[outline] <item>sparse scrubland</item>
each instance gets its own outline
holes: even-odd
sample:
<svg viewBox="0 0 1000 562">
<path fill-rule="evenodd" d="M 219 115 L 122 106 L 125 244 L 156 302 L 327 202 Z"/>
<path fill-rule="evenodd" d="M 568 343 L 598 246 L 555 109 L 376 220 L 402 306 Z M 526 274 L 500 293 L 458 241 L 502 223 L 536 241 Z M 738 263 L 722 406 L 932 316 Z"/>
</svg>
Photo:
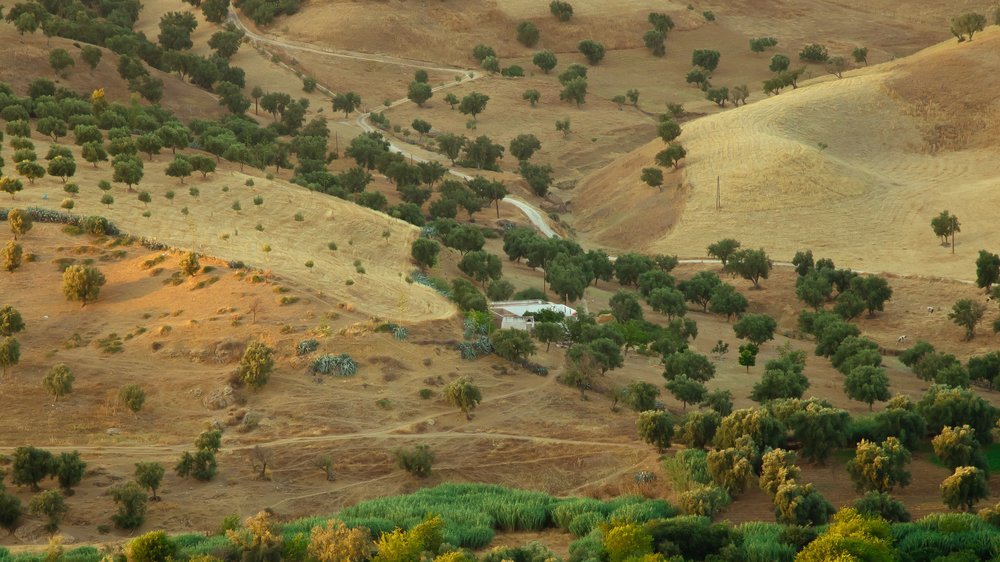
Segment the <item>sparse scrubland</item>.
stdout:
<svg viewBox="0 0 1000 562">
<path fill-rule="evenodd" d="M 1000 243 L 996 229 L 996 55 L 1000 10 L 977 14 L 957 0 L 903 10 L 897 2 L 666 6 L 642 0 L 411 4 L 282 0 L 87 2 L 4 3 L 0 76 L 0 253 L 0 527 L 0 560 L 374 560 L 383 562 L 709 560 L 987 560 L 1000 557 L 1000 507 L 995 507 L 1000 401 Z M 578 314 L 536 313 L 532 332 L 496 328 L 489 304 L 512 299 L 547 299 L 573 306 Z"/>
</svg>

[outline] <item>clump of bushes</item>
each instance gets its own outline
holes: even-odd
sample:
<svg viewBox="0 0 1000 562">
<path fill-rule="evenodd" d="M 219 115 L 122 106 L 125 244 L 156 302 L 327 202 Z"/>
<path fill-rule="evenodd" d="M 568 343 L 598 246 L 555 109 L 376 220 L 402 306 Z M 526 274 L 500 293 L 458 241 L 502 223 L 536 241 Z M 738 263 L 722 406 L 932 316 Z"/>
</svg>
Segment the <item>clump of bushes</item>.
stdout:
<svg viewBox="0 0 1000 562">
<path fill-rule="evenodd" d="M 341 376 L 352 376 L 356 374 L 358 369 L 357 363 L 346 352 L 339 355 L 327 354 L 315 359 L 311 366 L 311 371 L 315 373 L 324 374 L 335 374 Z"/>
<path fill-rule="evenodd" d="M 303 341 L 299 342 L 296 349 L 297 351 L 297 355 L 300 356 L 307 355 L 317 350 L 319 346 L 319 342 L 314 339 L 308 339 Z"/>
<path fill-rule="evenodd" d="M 394 323 L 383 323 L 375 331 L 392 333 L 394 338 L 398 341 L 402 341 L 406 339 L 408 335 L 408 330 L 404 327 Z"/>
</svg>

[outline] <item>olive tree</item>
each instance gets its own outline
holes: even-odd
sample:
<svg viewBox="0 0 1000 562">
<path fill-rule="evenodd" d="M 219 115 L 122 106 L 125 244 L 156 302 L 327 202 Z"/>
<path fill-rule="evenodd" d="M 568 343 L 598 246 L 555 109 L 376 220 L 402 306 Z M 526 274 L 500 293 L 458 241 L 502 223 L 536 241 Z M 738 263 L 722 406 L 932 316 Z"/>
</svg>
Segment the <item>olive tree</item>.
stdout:
<svg viewBox="0 0 1000 562">
<path fill-rule="evenodd" d="M 986 306 L 982 302 L 974 301 L 970 299 L 961 299 L 953 305 L 952 311 L 948 313 L 948 318 L 952 320 L 955 324 L 965 329 L 964 341 L 971 341 L 975 336 L 976 326 L 981 322 L 986 310 Z"/>
<path fill-rule="evenodd" d="M 465 376 L 450 383 L 443 388 L 442 393 L 448 403 L 460 409 L 466 415 L 467 421 L 472 419 L 471 413 L 482 400 L 481 392 L 478 386 L 474 385 L 469 377 Z"/>
<path fill-rule="evenodd" d="M 646 442 L 656 447 L 658 452 L 662 454 L 670 447 L 671 440 L 674 430 L 674 422 L 669 413 L 661 410 L 648 410 L 640 413 L 637 421 L 637 425 L 640 437 Z"/>
<path fill-rule="evenodd" d="M 62 290 L 68 301 L 80 301 L 84 307 L 89 302 L 97 299 L 101 288 L 106 282 L 104 275 L 95 267 L 80 265 L 71 265 L 64 271 L 62 279 Z"/>
<path fill-rule="evenodd" d="M 66 395 L 72 392 L 72 384 L 74 380 L 74 376 L 66 364 L 61 363 L 52 367 L 43 378 L 42 382 L 44 387 L 49 394 L 53 396 L 55 403 L 61 397 Z"/>
<path fill-rule="evenodd" d="M 268 381 L 274 365 L 273 350 L 261 341 L 253 341 L 247 347 L 240 361 L 237 371 L 239 377 L 242 382 L 254 390 L 261 388 Z"/>
<path fill-rule="evenodd" d="M 497 355 L 510 361 L 522 361 L 535 354 L 536 348 L 528 332 L 522 330 L 510 329 L 504 330 L 497 330 L 490 335 L 491 342 Z"/>
<path fill-rule="evenodd" d="M 11 209 L 8 214 L 7 220 L 15 241 L 17 240 L 19 235 L 22 237 L 33 228 L 33 219 L 29 213 L 21 209 Z"/>
<path fill-rule="evenodd" d="M 751 249 L 736 250 L 728 259 L 724 269 L 730 272 L 752 282 L 755 289 L 760 289 L 760 279 L 767 279 L 773 266 L 773 263 L 763 249 L 755 250 Z"/>
<path fill-rule="evenodd" d="M 832 504 L 817 491 L 812 484 L 803 484 L 795 480 L 790 480 L 779 486 L 774 498 L 775 514 L 778 522 L 790 525 L 821 525 L 826 524 L 836 511 Z"/>
<path fill-rule="evenodd" d="M 134 476 L 137 483 L 143 487 L 148 489 L 152 492 L 151 500 L 156 501 L 160 499 L 155 492 L 160 486 L 165 470 L 162 464 L 154 462 L 138 462 L 135 466 L 135 471 Z"/>
<path fill-rule="evenodd" d="M 440 244 L 436 241 L 426 238 L 418 238 L 411 244 L 411 256 L 415 263 L 423 269 L 432 268 L 437 262 L 437 258 L 440 252 Z"/>
<path fill-rule="evenodd" d="M 59 456 L 54 459 L 54 466 L 53 475 L 57 478 L 60 487 L 64 491 L 65 495 L 73 495 L 72 488 L 78 485 L 81 481 L 86 471 L 87 463 L 83 461 L 78 451 L 71 452 L 62 452 Z"/>
<path fill-rule="evenodd" d="M 32 514 L 43 517 L 47 520 L 46 528 L 49 532 L 53 533 L 57 530 L 62 519 L 68 511 L 68 507 L 65 502 L 64 497 L 58 490 L 49 490 L 41 492 L 31 499 L 29 506 L 29 510 Z"/>
<path fill-rule="evenodd" d="M 733 326 L 734 333 L 738 338 L 746 340 L 759 347 L 764 343 L 774 339 L 774 334 L 778 324 L 774 318 L 766 314 L 751 313 L 743 315 Z"/>
<path fill-rule="evenodd" d="M 847 469 L 859 492 L 873 491 L 884 492 L 891 492 L 896 486 L 903 487 L 909 484 L 911 474 L 904 468 L 910 461 L 910 453 L 896 437 L 888 437 L 884 442 L 878 443 L 863 439 L 857 444 L 855 456 L 847 463 Z"/>
<path fill-rule="evenodd" d="M 849 371 L 844 380 L 844 390 L 848 397 L 868 404 L 871 411 L 875 401 L 884 401 L 889 399 L 889 380 L 884 370 L 880 367 L 868 365 L 861 365 Z"/>
<path fill-rule="evenodd" d="M 0 367 L 5 377 L 9 368 L 18 364 L 20 357 L 20 346 L 18 340 L 10 336 L 0 339 Z"/>
<path fill-rule="evenodd" d="M 963 466 L 975 466 L 986 469 L 986 461 L 980 449 L 980 444 L 976 439 L 974 430 L 969 424 L 958 427 L 945 426 L 940 433 L 932 439 L 934 453 L 942 463 L 950 469 L 954 469 Z"/>
<path fill-rule="evenodd" d="M 977 13 L 971 12 L 956 17 L 951 20 L 950 32 L 957 38 L 959 42 L 970 41 L 971 43 L 974 34 L 984 29 L 987 23 L 987 19 L 985 15 Z"/>
<path fill-rule="evenodd" d="M 11 336 L 24 330 L 26 326 L 19 311 L 10 305 L 6 305 L 0 308 L 0 336 L 6 337 Z"/>
<path fill-rule="evenodd" d="M 974 504 L 980 500 L 989 496 L 989 489 L 986 474 L 982 469 L 970 466 L 956 467 L 953 474 L 945 479 L 941 485 L 942 500 L 950 509 L 960 508 L 967 512 L 972 511 Z"/>
<path fill-rule="evenodd" d="M 113 487 L 110 491 L 111 496 L 118 508 L 117 512 L 112 516 L 112 520 L 116 527 L 123 529 L 136 529 L 140 527 L 144 520 L 146 509 L 147 497 L 142 486 L 133 480 L 123 485 Z"/>
</svg>

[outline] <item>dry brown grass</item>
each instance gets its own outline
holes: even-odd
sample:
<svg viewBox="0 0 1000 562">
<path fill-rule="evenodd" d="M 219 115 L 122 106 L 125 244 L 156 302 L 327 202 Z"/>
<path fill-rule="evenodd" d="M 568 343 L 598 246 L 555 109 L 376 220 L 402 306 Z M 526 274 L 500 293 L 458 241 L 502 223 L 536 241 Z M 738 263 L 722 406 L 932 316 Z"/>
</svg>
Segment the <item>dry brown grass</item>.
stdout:
<svg viewBox="0 0 1000 562">
<path fill-rule="evenodd" d="M 198 173 L 183 184 L 163 173 L 171 158 L 168 152 L 145 161 L 145 176 L 137 190 L 151 193 L 153 201 L 148 207 L 151 217 L 141 216 L 147 208 L 119 184 L 111 190 L 116 202 L 109 209 L 99 203 L 103 193 L 96 187 L 99 180 L 111 180 L 112 172 L 107 162 L 95 169 L 85 162 L 74 145 L 78 168 L 72 180 L 81 186 L 73 214 L 105 216 L 124 231 L 227 260 L 238 260 L 257 268 L 277 271 L 311 289 L 315 297 L 331 306 L 347 302 L 372 315 L 386 318 L 412 320 L 445 318 L 454 314 L 451 305 L 431 290 L 405 281 L 412 269 L 409 258 L 410 244 L 420 231 L 412 225 L 362 207 L 287 183 L 288 171 L 273 180 L 264 179 L 262 172 L 221 163 L 218 171 L 204 179 Z M 4 204 L 9 207 L 39 206 L 58 209 L 63 196 L 60 179 L 45 176 Z M 48 150 L 49 141 L 35 136 L 36 150 L 42 155 Z M 168 190 L 176 193 L 173 202 L 164 198 Z M 256 206 L 252 199 L 261 196 L 264 204 Z M 191 187 L 198 189 L 198 197 L 188 194 Z M 233 203 L 239 202 L 242 210 L 233 211 Z M 337 250 L 327 248 L 330 242 L 337 244 Z M 315 267 L 307 268 L 306 261 L 312 261 Z M 300 213 L 302 222 L 293 218 Z M 357 260 L 364 272 L 358 272 Z"/>
<path fill-rule="evenodd" d="M 573 196 L 574 225 L 592 241 L 618 248 L 643 248 L 649 251 L 701 255 L 708 244 L 723 237 L 735 237 L 751 248 L 763 246 L 778 259 L 789 260 L 795 251 L 807 248 L 857 269 L 972 279 L 976 251 L 997 246 L 994 209 L 1000 202 L 991 186 L 997 180 L 991 157 L 996 145 L 996 101 L 952 101 L 949 96 L 950 85 L 963 81 L 968 67 L 956 62 L 971 57 L 981 62 L 985 90 L 1000 63 L 995 54 L 1000 33 L 993 27 L 971 44 L 946 43 L 905 59 L 848 74 L 842 81 L 829 77 L 743 108 L 689 122 L 681 139 L 689 154 L 680 175 L 672 174 L 666 185 L 684 184 L 683 199 L 679 206 L 668 199 L 657 205 L 643 203 L 655 196 L 639 179 L 640 168 L 650 165 L 663 144 L 657 140 L 588 178 Z M 944 208 L 960 216 L 963 228 L 955 255 L 936 244 L 928 222 Z M 964 132 L 947 148 L 930 157 L 926 131 L 941 126 Z M 611 225 L 601 219 L 610 210 L 637 208 Z M 722 210 L 715 210 L 716 178 L 722 176 Z M 961 90 L 977 87 L 963 84 L 954 98 L 962 100 Z M 928 68 L 936 68 L 935 81 L 930 83 Z M 920 107 L 934 107 L 935 114 L 922 113 Z M 653 228 L 629 228 L 638 222 Z"/>
<path fill-rule="evenodd" d="M 118 55 L 107 49 L 103 49 L 102 61 L 93 72 L 79 57 L 79 49 L 71 41 L 56 37 L 47 40 L 40 31 L 32 35 L 20 36 L 13 26 L 4 22 L 0 27 L 0 41 L 4 46 L 3 52 L 4 62 L 0 67 L 0 81 L 6 82 L 23 95 L 29 83 L 36 78 L 44 78 L 75 91 L 87 94 L 98 88 L 104 88 L 109 101 L 127 102 L 132 96 L 126 82 L 117 73 Z M 213 94 L 182 82 L 173 75 L 150 69 L 151 76 L 164 81 L 164 96 L 161 104 L 185 121 L 195 118 L 214 118 L 222 116 L 225 112 L 218 104 Z M 68 70 L 66 78 L 59 78 L 51 69 L 48 62 L 49 52 L 57 47 L 68 51 L 75 61 L 75 66 Z"/>
</svg>

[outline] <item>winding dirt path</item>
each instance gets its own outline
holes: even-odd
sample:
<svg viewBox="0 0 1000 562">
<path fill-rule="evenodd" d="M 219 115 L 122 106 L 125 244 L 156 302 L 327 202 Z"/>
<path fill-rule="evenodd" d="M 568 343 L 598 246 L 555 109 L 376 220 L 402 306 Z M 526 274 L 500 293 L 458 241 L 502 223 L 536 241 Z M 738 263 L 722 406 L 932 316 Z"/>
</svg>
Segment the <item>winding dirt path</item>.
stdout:
<svg viewBox="0 0 1000 562">
<path fill-rule="evenodd" d="M 323 48 L 305 43 L 280 39 L 270 35 L 264 35 L 255 31 L 246 25 L 240 18 L 234 7 L 230 6 L 228 10 L 227 22 L 231 23 L 244 33 L 251 40 L 261 43 L 290 50 L 294 50 L 326 56 L 355 60 L 369 61 L 421 69 L 459 74 L 466 74 L 470 70 L 454 67 L 444 67 L 436 66 L 432 63 L 383 55 Z"/>
<path fill-rule="evenodd" d="M 329 57 L 367 61 L 455 74 L 463 79 L 433 87 L 432 91 L 436 92 L 483 78 L 485 74 L 476 70 L 451 67 L 440 67 L 432 63 L 382 55 L 322 48 L 307 44 L 258 33 L 246 25 L 240 18 L 235 8 L 229 7 L 227 21 L 237 27 L 252 41 L 288 50 L 296 50 Z M 546 237 L 560 237 L 547 222 L 541 211 L 524 200 L 508 196 L 502 200 L 521 211 L 532 224 L 536 228 Z M 391 152 L 401 154 L 417 162 L 425 162 L 429 160 L 411 151 L 388 136 Z M 369 121 L 371 111 L 359 115 L 354 121 L 349 123 L 366 132 L 372 132 L 377 130 Z M 449 172 L 460 179 L 471 180 L 472 176 L 449 166 Z M 401 98 L 390 103 L 386 108 L 392 108 L 407 103 L 413 103 L 407 98 Z M 322 84 L 317 84 L 317 88 L 328 95 L 333 96 L 334 92 Z"/>
<path fill-rule="evenodd" d="M 604 440 L 561 438 L 488 431 L 475 431 L 452 430 L 415 433 L 409 431 L 415 426 L 447 416 L 455 416 L 455 411 L 433 413 L 401 422 L 391 426 L 349 433 L 287 437 L 263 441 L 239 440 L 223 449 L 227 453 L 246 452 L 258 446 L 269 447 L 310 444 L 316 444 L 375 439 L 433 441 L 453 439 L 499 439 L 528 442 L 534 444 L 552 444 L 607 448 L 608 447 L 633 449 L 639 447 L 639 443 Z M 54 452 L 73 451 L 107 454 L 142 453 L 148 457 L 171 458 L 190 448 L 190 443 L 129 446 L 125 445 L 66 445 L 46 447 Z M 480 406 L 501 402 L 510 398 L 526 394 L 536 394 L 544 388 L 555 384 L 554 377 L 546 377 L 538 384 L 486 398 L 481 402 Z"/>
</svg>

